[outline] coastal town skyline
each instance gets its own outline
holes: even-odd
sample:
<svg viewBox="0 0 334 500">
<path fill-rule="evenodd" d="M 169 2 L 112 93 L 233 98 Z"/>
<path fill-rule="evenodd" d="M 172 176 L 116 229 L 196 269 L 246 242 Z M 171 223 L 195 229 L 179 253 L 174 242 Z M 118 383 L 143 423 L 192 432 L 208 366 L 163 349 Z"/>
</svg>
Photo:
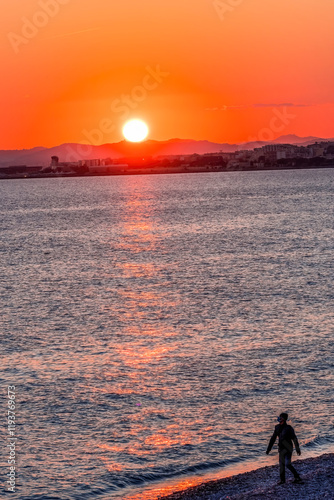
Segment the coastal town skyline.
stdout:
<svg viewBox="0 0 334 500">
<path fill-rule="evenodd" d="M 75 1 L 65 0 L 27 0 L 19 5 L 14 2 L 1 8 L 2 58 L 4 75 L 0 99 L 3 115 L 0 148 L 4 150 L 28 148 L 74 142 L 96 145 L 117 142 L 123 139 L 122 129 L 127 121 L 135 118 L 143 120 L 149 128 L 148 139 L 162 141 L 174 138 L 236 143 L 255 141 L 270 141 L 281 135 L 291 134 L 333 138 L 334 98 L 332 84 L 334 72 L 330 63 L 334 37 L 332 30 L 334 7 L 330 2 L 317 3 L 313 0 L 280 1 L 268 3 L 261 0 L 225 0 L 158 3 L 148 0 L 139 3 L 129 0 L 118 5 L 101 0 L 94 5 L 88 0 Z"/>
<path fill-rule="evenodd" d="M 162 143 L 150 141 L 132 146 L 126 142 L 93 147 L 89 145 L 72 144 L 62 145 L 57 148 L 41 148 L 33 149 L 24 156 L 20 156 L 20 151 L 9 152 L 12 162 L 15 158 L 22 159 L 28 159 L 26 164 L 9 165 L 2 161 L 4 152 L 0 152 L 0 179 L 13 178 L 29 178 L 63 176 L 116 175 L 216 172 L 305 169 L 324 168 L 333 168 L 334 152 L 334 141 L 314 141 L 314 138 L 299 138 L 299 143 L 289 144 L 282 140 L 286 137 L 282 137 L 275 143 L 264 143 L 260 144 L 252 143 L 236 146 L 224 144 L 220 145 L 203 141 L 174 141 Z M 51 152 L 51 161 L 45 161 Z"/>
</svg>

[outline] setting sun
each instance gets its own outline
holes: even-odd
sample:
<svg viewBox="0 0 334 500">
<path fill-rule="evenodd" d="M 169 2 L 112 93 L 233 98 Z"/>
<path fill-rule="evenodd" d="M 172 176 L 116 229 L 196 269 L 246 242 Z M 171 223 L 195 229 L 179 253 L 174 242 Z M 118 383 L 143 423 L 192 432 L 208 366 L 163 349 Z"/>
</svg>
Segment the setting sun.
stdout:
<svg viewBox="0 0 334 500">
<path fill-rule="evenodd" d="M 147 136 L 149 131 L 148 126 L 142 120 L 134 119 L 129 121 L 124 125 L 123 130 L 123 134 L 126 140 L 130 141 L 131 142 L 140 142 L 144 140 Z"/>
</svg>

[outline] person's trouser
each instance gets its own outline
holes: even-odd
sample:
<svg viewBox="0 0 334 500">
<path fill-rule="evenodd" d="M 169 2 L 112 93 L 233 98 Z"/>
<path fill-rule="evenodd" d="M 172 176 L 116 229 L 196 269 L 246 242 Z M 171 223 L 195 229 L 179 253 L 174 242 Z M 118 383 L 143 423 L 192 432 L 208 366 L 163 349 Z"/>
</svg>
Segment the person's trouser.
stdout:
<svg viewBox="0 0 334 500">
<path fill-rule="evenodd" d="M 285 481 L 285 467 L 286 467 L 291 471 L 295 478 L 299 478 L 299 475 L 295 468 L 292 466 L 291 461 L 292 453 L 286 449 L 282 449 L 284 450 L 280 450 L 279 455 L 280 473 L 280 477 L 281 481 Z"/>
</svg>

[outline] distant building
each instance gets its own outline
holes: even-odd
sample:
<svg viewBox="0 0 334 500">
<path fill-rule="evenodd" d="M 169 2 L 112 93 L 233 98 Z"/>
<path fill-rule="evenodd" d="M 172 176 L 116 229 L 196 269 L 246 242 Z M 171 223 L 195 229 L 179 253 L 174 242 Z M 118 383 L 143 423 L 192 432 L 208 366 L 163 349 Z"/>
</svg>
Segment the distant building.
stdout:
<svg viewBox="0 0 334 500">
<path fill-rule="evenodd" d="M 75 168 L 76 167 L 78 167 L 78 162 L 59 162 L 59 157 L 57 156 L 52 156 L 51 158 L 51 162 L 49 166 L 50 167 L 44 167 L 41 172 L 62 173 L 72 174 L 76 173 Z"/>
<path fill-rule="evenodd" d="M 316 144 L 311 147 L 311 153 L 313 157 L 319 157 L 324 155 L 326 148 L 318 144 Z"/>
<path fill-rule="evenodd" d="M 89 160 L 84 160 L 85 167 L 86 166 L 90 168 L 91 167 L 100 166 L 101 164 L 101 160 L 99 159 L 87 159 Z"/>
<path fill-rule="evenodd" d="M 51 162 L 50 166 L 53 167 L 57 167 L 59 163 L 59 157 L 57 156 L 52 156 L 51 158 Z"/>
</svg>

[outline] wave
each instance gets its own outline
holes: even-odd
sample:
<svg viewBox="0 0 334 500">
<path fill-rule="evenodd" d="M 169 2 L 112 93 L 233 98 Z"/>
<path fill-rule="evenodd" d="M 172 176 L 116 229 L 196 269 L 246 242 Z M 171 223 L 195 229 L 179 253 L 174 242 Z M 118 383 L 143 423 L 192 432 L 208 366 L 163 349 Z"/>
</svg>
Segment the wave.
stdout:
<svg viewBox="0 0 334 500">
<path fill-rule="evenodd" d="M 112 489 L 116 491 L 122 490 L 131 486 L 146 485 L 156 482 L 162 482 L 166 480 L 178 477 L 190 476 L 197 473 L 202 473 L 206 471 L 213 471 L 216 469 L 222 469 L 235 464 L 239 464 L 247 461 L 251 459 L 255 461 L 261 457 L 250 453 L 251 454 L 244 454 L 234 458 L 208 462 L 199 463 L 185 467 L 181 469 L 177 469 L 173 467 L 162 470 L 129 474 L 124 478 L 120 479 L 119 476 L 113 483 Z M 318 435 L 313 436 L 307 441 L 302 441 L 301 444 L 302 449 L 310 450 L 325 447 L 329 445 L 334 445 L 334 434 L 330 433 L 322 436 Z"/>
<path fill-rule="evenodd" d="M 321 435 L 323 436 L 318 435 L 314 437 L 311 438 L 305 442 L 305 441 L 301 443 L 302 446 L 308 449 L 319 448 L 329 445 L 334 444 L 334 434 L 331 435 L 329 434 L 325 435 Z"/>
<path fill-rule="evenodd" d="M 114 480 L 111 488 L 113 491 L 122 490 L 133 486 L 146 485 L 156 482 L 161 482 L 172 478 L 188 476 L 210 470 L 219 469 L 244 461 L 247 457 L 238 457 L 238 458 L 222 460 L 213 462 L 200 463 L 180 469 L 171 468 L 154 472 L 146 472 L 127 474 L 125 478 Z"/>
</svg>

